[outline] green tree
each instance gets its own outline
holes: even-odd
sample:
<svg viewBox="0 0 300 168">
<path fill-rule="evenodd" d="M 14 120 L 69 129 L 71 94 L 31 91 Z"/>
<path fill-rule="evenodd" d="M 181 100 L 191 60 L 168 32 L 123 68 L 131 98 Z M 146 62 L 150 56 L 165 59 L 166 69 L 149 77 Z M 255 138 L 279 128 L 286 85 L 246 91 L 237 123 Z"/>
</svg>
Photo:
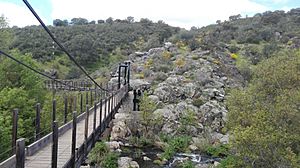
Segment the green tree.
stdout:
<svg viewBox="0 0 300 168">
<path fill-rule="evenodd" d="M 5 57 L 0 65 L 0 81 L 2 81 L 0 84 L 0 90 L 3 90 L 5 88 L 21 88 L 27 91 L 28 91 L 28 95 L 33 98 L 37 101 L 44 101 L 43 97 L 45 92 L 43 88 L 43 83 L 39 75 L 17 63 Z M 14 51 L 12 55 L 16 57 L 19 60 L 32 67 L 36 69 L 39 69 L 39 65 L 36 61 L 32 59 L 31 55 L 26 54 L 28 55 L 20 56 L 19 52 Z"/>
<path fill-rule="evenodd" d="M 66 20 L 55 19 L 54 21 L 53 19 L 53 25 L 56 26 L 68 26 L 68 21 Z"/>
<path fill-rule="evenodd" d="M 126 19 L 129 23 L 133 23 L 134 21 L 134 17 L 130 16 L 129 15 Z"/>
<path fill-rule="evenodd" d="M 69 24 L 74 25 L 87 25 L 88 24 L 88 20 L 84 18 L 73 18 L 72 20 L 71 18 L 71 23 Z"/>
<path fill-rule="evenodd" d="M 0 42 L 1 50 L 8 51 L 8 49 L 12 41 L 12 34 L 10 29 L 8 29 L 9 23 L 8 25 L 7 18 L 6 19 L 4 15 L 1 15 L 0 18 Z"/>
<path fill-rule="evenodd" d="M 0 151 L 6 151 L 10 149 L 11 139 L 12 117 L 12 111 L 15 107 L 19 109 L 18 132 L 18 138 L 22 137 L 27 138 L 26 142 L 32 141 L 31 137 L 35 136 L 34 135 L 34 130 L 35 112 L 34 107 L 37 102 L 43 103 L 45 99 L 46 91 L 42 88 L 43 83 L 38 75 L 13 61 L 7 58 L 3 58 L 0 67 L 0 80 L 2 81 L 0 85 L 0 138 Z M 37 62 L 32 59 L 30 55 L 26 55 L 21 57 L 17 52 L 13 52 L 15 57 L 25 63 L 37 69 L 38 67 Z M 0 159 L 6 158 L 9 153 L 5 153 L 4 155 L 0 156 Z"/>
<path fill-rule="evenodd" d="M 286 52 L 282 52 L 274 56 L 259 63 L 253 70 L 253 77 L 248 87 L 242 90 L 233 90 L 228 100 L 229 116 L 228 126 L 232 135 L 231 142 L 236 155 L 243 164 L 238 166 L 245 167 L 299 167 L 300 163 L 300 129 L 299 125 L 300 117 L 299 109 L 300 95 L 300 51 L 290 51 Z"/>
<path fill-rule="evenodd" d="M 7 19 L 3 14 L 0 16 L 0 29 L 7 28 L 8 28 L 8 24 Z"/>
</svg>

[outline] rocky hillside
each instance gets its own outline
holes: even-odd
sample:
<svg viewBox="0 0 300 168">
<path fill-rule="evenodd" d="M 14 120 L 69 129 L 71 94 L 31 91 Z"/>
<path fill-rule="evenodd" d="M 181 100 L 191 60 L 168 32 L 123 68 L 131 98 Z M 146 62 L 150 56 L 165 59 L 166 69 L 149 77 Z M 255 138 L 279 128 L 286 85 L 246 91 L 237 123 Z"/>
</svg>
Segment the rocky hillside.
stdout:
<svg viewBox="0 0 300 168">
<path fill-rule="evenodd" d="M 155 147 L 162 148 L 166 145 L 162 140 L 161 135 L 166 135 L 171 137 L 184 136 L 192 138 L 188 143 L 188 150 L 195 153 L 201 153 L 205 145 L 217 143 L 224 144 L 228 143 L 229 137 L 224 128 L 226 122 L 227 110 L 225 104 L 227 94 L 226 89 L 231 88 L 242 87 L 244 82 L 242 77 L 239 73 L 234 64 L 235 60 L 226 52 L 214 52 L 199 50 L 191 52 L 176 46 L 171 43 L 165 43 L 164 47 L 150 49 L 148 52 L 140 52 L 130 55 L 132 63 L 132 72 L 131 86 L 135 89 L 140 89 L 145 90 L 143 94 L 144 99 L 141 104 L 141 111 L 132 111 L 132 106 L 128 107 L 120 113 L 116 115 L 111 135 L 110 143 L 115 149 L 118 142 L 123 145 L 136 146 L 132 141 L 133 137 L 143 137 L 151 142 Z M 162 159 L 163 163 L 167 163 L 167 159 Z M 202 163 L 197 166 L 203 166 Z M 145 167 L 141 164 L 140 167 Z"/>
</svg>

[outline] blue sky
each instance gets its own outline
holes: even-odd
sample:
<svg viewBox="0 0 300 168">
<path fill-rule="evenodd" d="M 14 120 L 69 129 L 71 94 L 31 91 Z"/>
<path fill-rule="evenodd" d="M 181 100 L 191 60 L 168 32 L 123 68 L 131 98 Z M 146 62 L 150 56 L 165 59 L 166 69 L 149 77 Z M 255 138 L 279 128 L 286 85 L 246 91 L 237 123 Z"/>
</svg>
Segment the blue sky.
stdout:
<svg viewBox="0 0 300 168">
<path fill-rule="evenodd" d="M 52 7 L 51 0 L 28 0 L 28 1 L 36 10 L 37 8 L 41 15 L 42 15 L 48 20 L 52 20 L 51 15 L 52 11 Z M 25 6 L 25 5 L 22 0 L 0 0 L 0 2 L 4 2 L 11 3 L 15 4 L 19 6 Z M 1 14 L 1 10 L 0 12 Z"/>
<path fill-rule="evenodd" d="M 124 19 L 128 16 L 133 16 L 137 21 L 141 18 L 148 18 L 154 21 L 163 20 L 170 25 L 188 28 L 192 26 L 201 27 L 213 23 L 217 20 L 226 20 L 229 16 L 239 14 L 251 16 L 256 13 L 260 13 L 269 10 L 289 10 L 292 8 L 300 7 L 300 0 L 184 0 L 130 0 L 28 0 L 33 7 L 47 24 L 52 24 L 52 19 L 67 19 L 69 20 L 75 17 L 83 17 L 92 20 L 105 19 L 112 16 L 115 19 Z M 3 14 L 8 18 L 10 26 L 14 26 L 15 25 L 21 27 L 38 23 L 29 11 L 25 6 L 22 0 L 0 0 L 0 15 Z"/>
<path fill-rule="evenodd" d="M 288 9 L 300 7 L 300 0 L 252 0 L 252 1 L 263 5 L 268 7 L 269 8 L 271 9 L 269 10 L 276 10 L 284 8 Z"/>
</svg>

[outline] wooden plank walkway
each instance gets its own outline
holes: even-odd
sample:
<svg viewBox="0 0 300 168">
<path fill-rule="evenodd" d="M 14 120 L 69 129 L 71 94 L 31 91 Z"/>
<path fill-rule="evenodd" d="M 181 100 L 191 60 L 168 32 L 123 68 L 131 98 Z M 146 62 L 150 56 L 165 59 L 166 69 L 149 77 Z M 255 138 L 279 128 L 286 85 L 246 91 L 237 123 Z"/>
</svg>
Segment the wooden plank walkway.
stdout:
<svg viewBox="0 0 300 168">
<path fill-rule="evenodd" d="M 25 162 L 25 167 L 28 168 L 47 168 L 51 167 L 51 164 L 52 142 L 31 156 L 27 156 Z M 63 167 L 67 161 L 71 158 L 71 154 L 72 134 L 72 129 L 69 129 L 69 130 L 60 136 L 59 135 L 58 144 L 58 160 L 57 167 Z M 77 123 L 76 147 L 77 148 L 79 148 L 84 142 L 84 141 L 84 140 L 85 118 Z M 88 136 L 92 135 L 93 130 L 94 112 L 94 110 L 90 110 L 88 128 Z M 100 124 L 100 109 L 98 106 L 96 114 L 96 129 Z M 106 111 L 106 116 L 104 110 L 105 110 L 105 105 L 109 105 L 106 103 L 102 105 L 102 124 L 104 120 L 109 113 L 107 112 Z M 107 107 L 106 107 L 107 110 L 109 108 Z"/>
</svg>

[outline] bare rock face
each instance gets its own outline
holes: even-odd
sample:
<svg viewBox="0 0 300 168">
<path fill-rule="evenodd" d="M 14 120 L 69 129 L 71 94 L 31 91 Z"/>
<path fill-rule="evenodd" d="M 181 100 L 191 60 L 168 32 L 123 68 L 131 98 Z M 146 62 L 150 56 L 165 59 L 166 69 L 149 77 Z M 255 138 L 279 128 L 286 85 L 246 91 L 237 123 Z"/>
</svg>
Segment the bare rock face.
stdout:
<svg viewBox="0 0 300 168">
<path fill-rule="evenodd" d="M 132 158 L 128 157 L 120 157 L 118 160 L 118 168 L 139 168 L 139 166 L 137 162 L 132 160 Z"/>
<path fill-rule="evenodd" d="M 134 89 L 142 88 L 146 89 L 150 87 L 150 83 L 144 80 L 140 79 L 134 79 L 130 81 L 130 86 Z"/>
<path fill-rule="evenodd" d="M 111 140 L 117 140 L 115 141 L 122 140 L 123 140 L 130 135 L 131 135 L 131 132 L 127 124 L 126 125 L 126 120 L 129 120 L 130 118 L 130 114 L 122 113 L 117 113 L 115 116 L 114 122 L 113 120 L 114 125 L 111 132 Z"/>
</svg>

